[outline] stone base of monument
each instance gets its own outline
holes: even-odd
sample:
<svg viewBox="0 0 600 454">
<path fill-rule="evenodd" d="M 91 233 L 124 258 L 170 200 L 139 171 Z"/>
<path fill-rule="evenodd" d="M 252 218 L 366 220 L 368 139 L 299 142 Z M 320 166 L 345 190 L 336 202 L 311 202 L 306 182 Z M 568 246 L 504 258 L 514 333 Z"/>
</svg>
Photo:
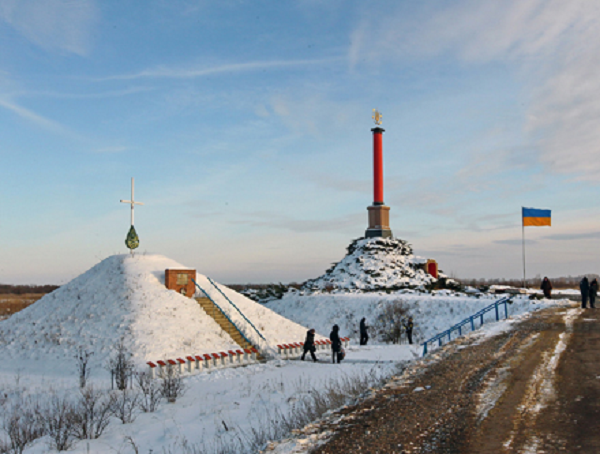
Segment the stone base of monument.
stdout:
<svg viewBox="0 0 600 454">
<path fill-rule="evenodd" d="M 365 238 L 372 238 L 376 237 L 391 238 L 393 237 L 392 232 L 389 226 L 389 215 L 390 207 L 383 205 L 372 205 L 367 208 L 369 216 L 369 226 L 365 233 Z"/>
</svg>

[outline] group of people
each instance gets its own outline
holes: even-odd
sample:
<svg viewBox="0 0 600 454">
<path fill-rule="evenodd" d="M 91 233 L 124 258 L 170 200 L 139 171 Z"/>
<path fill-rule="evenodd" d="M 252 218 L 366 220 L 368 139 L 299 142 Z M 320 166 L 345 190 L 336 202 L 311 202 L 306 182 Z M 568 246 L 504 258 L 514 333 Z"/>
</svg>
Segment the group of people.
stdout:
<svg viewBox="0 0 600 454">
<path fill-rule="evenodd" d="M 598 291 L 599 285 L 597 279 L 594 278 L 591 284 L 588 279 L 584 276 L 580 283 L 580 287 L 582 302 L 582 308 L 587 308 L 587 303 L 589 299 L 590 308 L 595 308 L 595 303 Z"/>
<path fill-rule="evenodd" d="M 345 353 L 342 347 L 342 343 L 339 334 L 339 325 L 334 325 L 329 337 L 331 341 L 333 363 L 340 363 L 344 357 Z M 310 329 L 307 333 L 303 348 L 304 350 L 300 360 L 305 360 L 306 354 L 309 352 L 314 362 L 317 362 L 318 360 L 315 354 L 316 350 L 315 343 L 315 329 Z"/>
<path fill-rule="evenodd" d="M 345 354 L 339 334 L 339 325 L 334 325 L 329 337 L 332 343 L 331 345 L 332 349 L 333 363 L 339 363 L 344 358 Z M 310 329 L 307 333 L 303 348 L 304 350 L 300 360 L 305 360 L 306 354 L 309 352 L 314 362 L 317 362 L 318 360 L 315 354 L 316 350 L 315 343 L 315 329 Z"/>
<path fill-rule="evenodd" d="M 345 358 L 345 354 L 339 334 L 339 327 L 336 323 L 333 327 L 329 337 L 331 341 L 333 363 L 338 363 Z M 315 354 L 316 350 L 315 343 L 315 329 L 310 329 L 307 333 L 303 348 L 303 353 L 300 360 L 305 360 L 306 354 L 309 352 L 314 362 L 317 362 L 318 360 Z M 368 332 L 368 327 L 366 323 L 366 318 L 363 317 L 360 321 L 359 325 L 360 337 L 360 345 L 362 346 L 366 345 L 369 339 Z M 409 317 L 407 321 L 403 323 L 409 344 L 413 344 L 412 336 L 414 325 L 412 317 Z"/>
<path fill-rule="evenodd" d="M 590 308 L 595 308 L 595 302 L 598 294 L 599 284 L 595 277 L 590 284 L 588 277 L 584 276 L 579 285 L 581 294 L 582 308 L 587 308 L 588 300 Z M 548 277 L 544 277 L 542 281 L 540 289 L 543 291 L 544 297 L 550 299 L 552 290 L 552 285 Z"/>
</svg>

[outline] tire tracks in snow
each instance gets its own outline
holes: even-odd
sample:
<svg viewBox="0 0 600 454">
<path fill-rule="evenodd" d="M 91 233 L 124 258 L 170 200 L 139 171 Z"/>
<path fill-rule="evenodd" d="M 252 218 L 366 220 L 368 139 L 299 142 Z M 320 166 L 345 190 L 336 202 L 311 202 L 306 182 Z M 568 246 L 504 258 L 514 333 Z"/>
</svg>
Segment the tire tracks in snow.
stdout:
<svg viewBox="0 0 600 454">
<path fill-rule="evenodd" d="M 534 372 L 529 381 L 526 392 L 513 421 L 514 428 L 509 437 L 503 444 L 505 452 L 515 452 L 514 445 L 516 437 L 522 433 L 526 438 L 521 448 L 515 451 L 524 454 L 535 454 L 539 453 L 540 435 L 535 429 L 536 424 L 539 414 L 557 398 L 555 382 L 556 382 L 556 372 L 560 359 L 572 336 L 574 320 L 580 315 L 581 309 L 570 309 L 564 316 L 565 331 L 560 333 L 554 349 L 542 352 L 542 360 Z M 560 444 L 559 440 L 555 441 Z"/>
</svg>

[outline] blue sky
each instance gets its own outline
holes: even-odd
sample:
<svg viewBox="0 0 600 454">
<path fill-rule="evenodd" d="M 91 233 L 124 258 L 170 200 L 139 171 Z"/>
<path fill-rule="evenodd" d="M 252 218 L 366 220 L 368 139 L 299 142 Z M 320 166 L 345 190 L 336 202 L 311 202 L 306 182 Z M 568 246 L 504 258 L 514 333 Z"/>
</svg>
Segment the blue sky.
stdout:
<svg viewBox="0 0 600 454">
<path fill-rule="evenodd" d="M 418 255 L 437 259 L 442 270 L 457 277 L 517 277 L 522 276 L 520 206 L 552 209 L 553 227 L 526 229 L 528 275 L 563 275 L 598 272 L 600 239 L 598 202 L 600 119 L 600 6 L 594 0 L 416 1 L 190 1 L 0 0 L 0 281 L 10 283 L 64 283 L 109 255 L 124 252 L 130 210 L 118 200 L 129 198 L 131 176 L 136 178 L 136 198 L 146 204 L 136 209 L 136 226 L 141 243 L 138 253 L 161 253 L 226 283 L 300 281 L 317 276 L 342 257 L 349 242 L 365 233 L 368 205 L 372 202 L 371 109 L 383 111 L 385 200 L 391 208 L 391 226 L 395 236 L 410 241 Z"/>
</svg>

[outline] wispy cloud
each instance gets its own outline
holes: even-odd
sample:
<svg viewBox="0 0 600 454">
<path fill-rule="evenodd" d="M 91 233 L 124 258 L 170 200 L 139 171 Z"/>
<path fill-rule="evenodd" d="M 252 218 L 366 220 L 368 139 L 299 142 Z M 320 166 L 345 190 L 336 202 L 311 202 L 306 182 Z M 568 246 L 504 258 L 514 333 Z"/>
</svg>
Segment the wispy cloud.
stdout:
<svg viewBox="0 0 600 454">
<path fill-rule="evenodd" d="M 290 131 L 299 135 L 307 135 L 321 139 L 327 137 L 333 129 L 347 132 L 349 125 L 358 123 L 361 111 L 356 101 L 334 101 L 328 97 L 321 86 L 320 90 L 313 89 L 309 90 L 303 89 L 296 91 L 291 90 L 286 93 L 279 93 L 271 97 L 269 104 L 269 108 Z"/>
<path fill-rule="evenodd" d="M 511 0 L 501 1 L 464 0 L 456 2 L 442 2 L 428 3 L 409 12 L 402 6 L 383 20 L 367 17 L 352 33 L 347 57 L 350 65 L 355 66 L 364 62 L 377 65 L 393 60 L 404 61 L 408 58 L 426 59 L 450 56 L 471 65 L 500 62 L 513 69 L 525 89 L 521 97 L 528 108 L 527 116 L 522 121 L 528 140 L 538 148 L 537 159 L 548 172 L 572 175 L 581 180 L 600 181 L 600 161 L 596 159 L 600 148 L 600 80 L 597 76 L 600 70 L 600 4 L 595 0 Z M 372 46 L 368 38 L 376 34 L 378 46 Z"/>
<path fill-rule="evenodd" d="M 556 234 L 544 236 L 543 239 L 553 240 L 560 241 L 567 241 L 589 239 L 600 239 L 600 232 L 587 232 L 585 233 L 574 233 Z"/>
<path fill-rule="evenodd" d="M 33 123 L 38 126 L 50 131 L 63 134 L 72 134 L 62 125 L 52 120 L 48 119 L 33 112 L 8 100 L 0 98 L 0 106 L 11 111 L 20 117 L 25 119 Z"/>
<path fill-rule="evenodd" d="M 147 78 L 189 79 L 190 79 L 225 73 L 231 73 L 250 72 L 269 69 L 327 64 L 336 61 L 342 61 L 343 57 L 333 57 L 325 59 L 291 60 L 256 61 L 252 62 L 227 64 L 208 67 L 173 67 L 161 66 L 156 68 L 143 70 L 138 73 L 109 76 L 97 80 L 129 80 Z"/>
<path fill-rule="evenodd" d="M 511 246 L 522 246 L 524 240 L 520 239 L 505 239 L 503 240 L 496 240 L 492 242 L 495 244 Z M 537 244 L 538 242 L 539 241 L 529 239 L 525 239 L 525 244 L 530 245 Z"/>
<path fill-rule="evenodd" d="M 237 225 L 240 223 L 257 227 L 265 227 L 286 230 L 298 233 L 305 233 L 342 231 L 346 228 L 354 228 L 358 225 L 362 225 L 364 218 L 363 213 L 323 219 L 300 219 L 282 215 L 281 213 L 269 212 L 264 212 L 258 212 L 248 213 L 244 215 L 240 213 L 240 218 L 235 221 Z"/>
<path fill-rule="evenodd" d="M 7 23 L 33 43 L 45 49 L 59 50 L 80 55 L 86 55 L 89 51 L 93 25 L 97 17 L 97 9 L 93 0 L 3 0 L 0 4 L 0 19 Z"/>
<path fill-rule="evenodd" d="M 37 91 L 33 90 L 23 91 L 14 91 L 10 93 L 10 96 L 14 98 L 19 97 L 42 97 L 64 99 L 97 99 L 116 98 L 138 94 L 155 90 L 155 87 L 132 87 L 121 90 L 113 90 L 102 92 L 78 93 L 71 93 L 55 91 Z"/>
</svg>

